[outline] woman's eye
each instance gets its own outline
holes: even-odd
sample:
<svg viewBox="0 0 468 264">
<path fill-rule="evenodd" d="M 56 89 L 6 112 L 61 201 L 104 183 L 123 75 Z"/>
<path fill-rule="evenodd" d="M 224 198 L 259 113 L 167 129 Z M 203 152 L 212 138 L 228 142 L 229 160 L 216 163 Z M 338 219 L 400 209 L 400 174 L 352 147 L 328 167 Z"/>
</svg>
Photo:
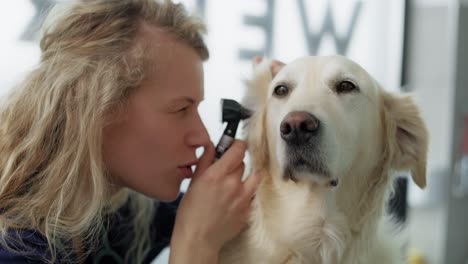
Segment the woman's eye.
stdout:
<svg viewBox="0 0 468 264">
<path fill-rule="evenodd" d="M 336 92 L 339 93 L 346 93 L 354 91 L 358 89 L 355 84 L 350 81 L 340 81 L 336 86 Z"/>
<path fill-rule="evenodd" d="M 278 97 L 283 97 L 287 96 L 289 92 L 289 88 L 286 85 L 282 84 L 277 86 L 274 88 L 274 95 L 276 95 Z"/>
<path fill-rule="evenodd" d="M 181 114 L 186 113 L 189 109 L 191 107 L 187 106 L 183 106 L 185 107 L 178 106 L 180 107 L 174 107 L 173 111 L 172 109 L 171 112 L 172 113 L 177 114 Z"/>
<path fill-rule="evenodd" d="M 176 112 L 186 112 L 188 109 L 188 107 L 184 107 L 180 109 Z"/>
</svg>

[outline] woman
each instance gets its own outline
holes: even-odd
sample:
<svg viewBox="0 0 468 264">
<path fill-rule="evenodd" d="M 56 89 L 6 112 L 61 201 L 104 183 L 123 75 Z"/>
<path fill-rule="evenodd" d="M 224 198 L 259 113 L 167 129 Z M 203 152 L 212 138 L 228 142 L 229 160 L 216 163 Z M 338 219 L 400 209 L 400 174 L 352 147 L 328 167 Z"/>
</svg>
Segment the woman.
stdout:
<svg viewBox="0 0 468 264">
<path fill-rule="evenodd" d="M 2 105 L 0 116 L 0 263 L 21 263 L 29 260 L 53 263 L 88 262 L 136 263 L 149 262 L 171 239 L 170 263 L 215 263 L 220 247 L 243 229 L 250 209 L 250 201 L 260 180 L 259 176 L 253 175 L 245 183 L 241 182 L 245 144 L 237 141 L 222 158 L 214 163 L 214 149 L 198 113 L 197 106 L 203 98 L 203 62 L 210 56 L 201 35 L 204 31 L 204 25 L 186 13 L 182 6 L 166 1 L 144 0 L 96 0 L 76 2 L 60 9 L 47 20 L 41 43 L 41 59 L 39 64 L 12 93 Z M 180 203 L 174 224 L 174 217 L 181 180 L 192 177 L 191 185 Z M 197 161 L 194 151 L 201 146 L 205 149 L 202 157 Z M 193 174 L 190 166 L 197 166 Z M 175 204 L 162 203 L 176 200 Z"/>
</svg>

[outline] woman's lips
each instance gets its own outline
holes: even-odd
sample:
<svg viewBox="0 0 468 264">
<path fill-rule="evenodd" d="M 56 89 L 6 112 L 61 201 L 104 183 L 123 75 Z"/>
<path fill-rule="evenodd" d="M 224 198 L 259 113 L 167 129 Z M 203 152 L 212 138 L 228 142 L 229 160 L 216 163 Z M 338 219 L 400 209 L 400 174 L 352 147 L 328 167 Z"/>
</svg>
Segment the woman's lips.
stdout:
<svg viewBox="0 0 468 264">
<path fill-rule="evenodd" d="M 193 166 L 197 165 L 198 161 L 199 160 L 194 160 L 196 161 L 189 162 L 183 165 L 178 167 L 178 169 L 185 178 L 191 178 L 193 176 L 193 172 L 192 167 Z"/>
<path fill-rule="evenodd" d="M 191 178 L 193 174 L 191 167 L 187 166 L 188 167 L 178 167 L 178 169 L 185 179 L 186 178 Z"/>
</svg>

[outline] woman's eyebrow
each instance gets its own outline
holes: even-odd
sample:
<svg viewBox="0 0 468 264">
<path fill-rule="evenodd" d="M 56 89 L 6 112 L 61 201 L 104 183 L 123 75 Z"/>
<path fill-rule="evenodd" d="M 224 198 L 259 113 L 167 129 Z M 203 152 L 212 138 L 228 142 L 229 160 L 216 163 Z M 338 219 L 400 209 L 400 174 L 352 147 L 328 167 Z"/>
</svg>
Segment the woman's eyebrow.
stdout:
<svg viewBox="0 0 468 264">
<path fill-rule="evenodd" d="M 191 104 L 195 104 L 197 105 L 202 102 L 203 102 L 205 98 L 203 97 L 202 97 L 198 100 L 195 98 L 188 96 L 179 96 L 181 97 L 177 97 L 171 101 L 174 103 L 182 103 L 186 102 Z"/>
<path fill-rule="evenodd" d="M 181 96 L 183 97 L 178 97 L 173 100 L 173 102 L 188 102 L 188 103 L 192 104 L 196 102 L 193 98 L 186 96 Z"/>
</svg>

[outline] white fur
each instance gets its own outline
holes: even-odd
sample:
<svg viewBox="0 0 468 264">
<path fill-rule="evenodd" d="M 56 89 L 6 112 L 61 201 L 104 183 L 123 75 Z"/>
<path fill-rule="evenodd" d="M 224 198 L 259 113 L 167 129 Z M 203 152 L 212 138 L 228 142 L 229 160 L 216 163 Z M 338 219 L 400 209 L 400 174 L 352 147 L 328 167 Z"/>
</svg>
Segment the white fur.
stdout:
<svg viewBox="0 0 468 264">
<path fill-rule="evenodd" d="M 306 57 L 295 60 L 273 76 L 267 59 L 255 67 L 253 78 L 248 82 L 247 107 L 255 109 L 255 113 L 249 122 L 247 130 L 250 155 L 253 169 L 264 176 L 255 198 L 248 228 L 223 248 L 218 262 L 225 264 L 236 263 L 321 263 L 325 264 L 342 263 L 356 264 L 377 263 L 400 263 L 403 259 L 401 247 L 385 214 L 385 205 L 392 188 L 394 171 L 411 170 L 414 181 L 421 187 L 425 187 L 425 167 L 427 147 L 427 131 L 411 98 L 388 93 L 382 89 L 372 77 L 357 64 L 341 56 Z M 299 181 L 284 180 L 283 175 L 286 152 L 284 143 L 279 133 L 279 126 L 284 117 L 292 111 L 304 111 L 314 114 L 323 124 L 320 148 L 320 156 L 329 169 L 331 175 L 325 177 L 311 173 L 296 175 Z M 340 80 L 351 80 L 360 87 L 358 92 L 339 94 L 333 89 Z M 277 98 L 271 95 L 276 85 L 285 82 L 295 86 L 286 98 Z M 331 178 L 339 180 L 339 186 L 332 188 L 328 183 Z"/>
</svg>

